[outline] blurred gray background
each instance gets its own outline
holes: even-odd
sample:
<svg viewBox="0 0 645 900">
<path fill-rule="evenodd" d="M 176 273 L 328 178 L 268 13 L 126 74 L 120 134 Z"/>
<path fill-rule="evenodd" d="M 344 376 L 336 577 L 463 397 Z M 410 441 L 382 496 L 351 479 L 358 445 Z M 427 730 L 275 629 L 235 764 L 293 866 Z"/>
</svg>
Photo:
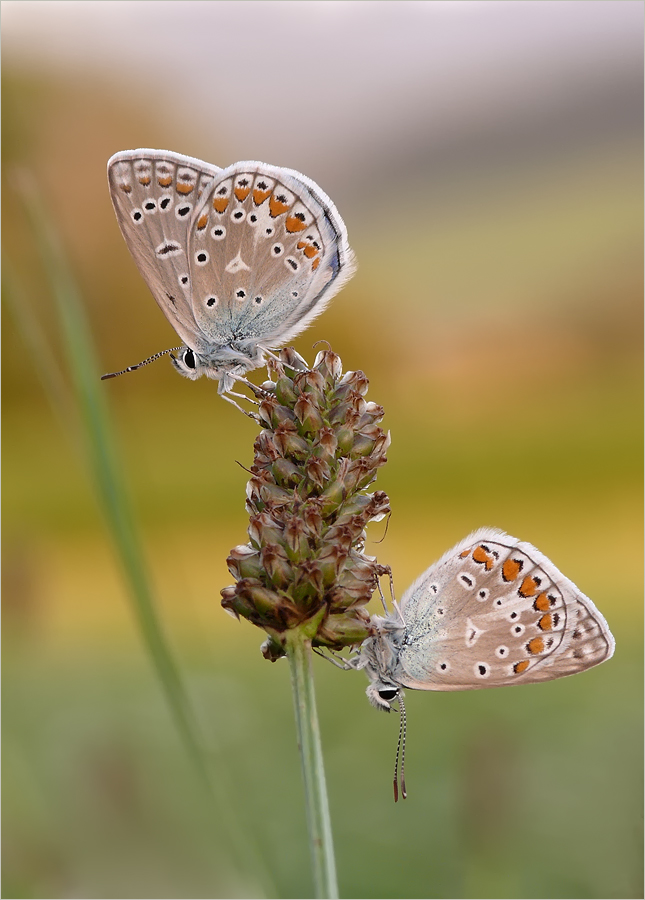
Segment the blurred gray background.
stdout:
<svg viewBox="0 0 645 900">
<path fill-rule="evenodd" d="M 364 677 L 318 662 L 316 676 L 342 897 L 642 897 L 642 3 L 629 0 L 560 2 L 2 2 L 4 253 L 21 278 L 25 300 L 64 368 L 52 298 L 14 187 L 17 169 L 31 172 L 73 264 L 98 349 L 97 374 L 121 368 L 176 343 L 174 333 L 152 300 L 120 236 L 108 194 L 105 167 L 114 151 L 139 147 L 170 149 L 223 166 L 253 158 L 303 171 L 334 198 L 360 263 L 357 275 L 295 345 L 311 361 L 315 341 L 328 339 L 348 369 L 363 368 L 370 380 L 369 398 L 384 405 L 393 445 L 375 487 L 388 491 L 394 511 L 388 529 L 371 525 L 367 551 L 393 567 L 398 594 L 451 545 L 480 525 L 495 525 L 537 545 L 599 605 L 618 641 L 614 660 L 582 676 L 541 685 L 457 694 L 409 692 L 408 800 L 393 807 L 390 780 L 398 722 L 367 706 Z M 244 489 L 256 429 L 217 397 L 213 383 L 180 380 L 166 360 L 101 386 L 110 403 L 163 620 L 221 779 L 230 787 L 234 801 L 209 816 L 140 643 L 119 570 L 87 476 L 48 401 L 15 318 L 6 312 L 3 327 L 4 897 L 144 897 L 309 896 L 311 882 L 287 667 L 262 660 L 260 632 L 223 614 L 218 590 L 232 581 L 224 562 L 231 547 L 247 540 Z M 228 844 L 232 821 L 249 837 L 272 876 L 234 862 Z"/>
</svg>

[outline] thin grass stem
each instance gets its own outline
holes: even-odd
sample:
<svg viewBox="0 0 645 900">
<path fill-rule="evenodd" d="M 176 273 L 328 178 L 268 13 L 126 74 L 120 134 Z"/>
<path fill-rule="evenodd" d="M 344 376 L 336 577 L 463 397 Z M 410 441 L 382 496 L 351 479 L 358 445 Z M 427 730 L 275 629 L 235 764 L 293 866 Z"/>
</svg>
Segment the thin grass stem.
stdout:
<svg viewBox="0 0 645 900">
<path fill-rule="evenodd" d="M 85 439 L 85 451 L 95 482 L 99 499 L 126 578 L 132 607 L 142 638 L 167 701 L 175 725 L 195 771 L 210 800 L 208 806 L 219 826 L 226 820 L 226 834 L 240 874 L 252 872 L 251 880 L 258 879 L 268 897 L 277 895 L 273 881 L 251 836 L 243 831 L 223 779 L 212 777 L 197 722 L 156 610 L 150 580 L 115 445 L 112 426 L 94 362 L 96 357 L 80 294 L 65 254 L 33 184 L 22 177 L 19 189 L 58 311 L 77 406 Z M 64 419 L 68 418 L 70 406 L 64 397 Z M 12 288 L 20 293 L 21 287 L 14 274 Z M 41 367 L 40 376 L 47 377 L 47 367 Z M 57 390 L 56 402 L 61 400 L 61 393 Z"/>
<path fill-rule="evenodd" d="M 295 629 L 287 633 L 287 654 L 290 666 L 298 742 L 300 752 L 305 792 L 308 832 L 316 898 L 335 898 L 339 897 L 330 817 L 314 689 L 311 642 L 306 638 L 301 629 Z"/>
</svg>

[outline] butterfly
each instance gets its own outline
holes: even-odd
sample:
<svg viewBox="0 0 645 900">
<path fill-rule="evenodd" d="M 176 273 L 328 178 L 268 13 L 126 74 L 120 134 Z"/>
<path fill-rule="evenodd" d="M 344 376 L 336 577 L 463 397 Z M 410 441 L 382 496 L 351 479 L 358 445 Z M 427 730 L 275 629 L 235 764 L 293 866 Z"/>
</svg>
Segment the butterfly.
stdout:
<svg viewBox="0 0 645 900">
<path fill-rule="evenodd" d="M 581 672 L 612 657 L 616 644 L 605 620 L 594 604 L 535 547 L 494 528 L 483 528 L 468 536 L 432 565 L 410 587 L 386 617 L 372 616 L 374 634 L 363 643 L 354 668 L 364 668 L 370 680 L 366 696 L 375 707 L 388 711 L 397 700 L 401 714 L 400 748 L 405 737 L 404 687 L 421 690 L 458 691 L 546 681 Z M 398 748 L 394 783 L 396 800 L 398 796 Z M 401 788 L 405 798 L 405 785 L 402 762 Z"/>
<path fill-rule="evenodd" d="M 169 151 L 142 149 L 118 152 L 108 162 L 108 183 L 119 226 L 132 256 L 160 308 L 183 342 L 183 346 L 163 351 L 128 369 L 102 376 L 107 379 L 138 368 L 168 353 L 177 371 L 193 380 L 203 375 L 217 380 L 220 395 L 230 391 L 236 379 L 263 364 L 267 352 L 288 343 L 318 316 L 355 271 L 354 255 L 349 246 L 346 228 L 332 201 L 315 182 L 296 171 L 255 161 L 239 162 L 225 169 Z"/>
</svg>

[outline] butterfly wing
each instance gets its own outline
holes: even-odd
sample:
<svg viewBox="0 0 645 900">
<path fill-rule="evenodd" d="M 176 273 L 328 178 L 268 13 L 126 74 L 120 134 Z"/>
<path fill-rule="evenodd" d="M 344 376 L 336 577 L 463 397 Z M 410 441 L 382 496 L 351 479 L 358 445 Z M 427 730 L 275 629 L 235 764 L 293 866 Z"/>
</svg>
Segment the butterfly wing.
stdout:
<svg viewBox="0 0 645 900">
<path fill-rule="evenodd" d="M 344 224 L 332 202 L 314 182 L 297 172 L 254 161 L 238 163 L 220 172 L 206 190 L 192 220 L 188 242 L 194 320 L 212 344 L 232 342 L 252 355 L 258 348 L 279 346 L 297 335 L 323 310 L 331 298 L 352 274 L 355 268 Z"/>
<path fill-rule="evenodd" d="M 610 658 L 616 645 L 605 620 L 594 604 L 535 547 L 494 529 L 481 529 L 465 539 L 426 571 L 404 594 L 400 605 L 406 628 L 398 658 L 396 680 L 408 687 L 429 690 L 461 690 L 544 681 L 580 672 Z"/>
<path fill-rule="evenodd" d="M 116 153 L 108 162 L 108 178 L 111 196 L 122 234 L 140 272 L 161 309 L 182 340 L 194 351 L 204 352 L 208 345 L 193 314 L 190 277 L 187 253 L 189 229 L 195 207 L 221 170 L 202 161 L 168 151 L 139 149 Z"/>
</svg>

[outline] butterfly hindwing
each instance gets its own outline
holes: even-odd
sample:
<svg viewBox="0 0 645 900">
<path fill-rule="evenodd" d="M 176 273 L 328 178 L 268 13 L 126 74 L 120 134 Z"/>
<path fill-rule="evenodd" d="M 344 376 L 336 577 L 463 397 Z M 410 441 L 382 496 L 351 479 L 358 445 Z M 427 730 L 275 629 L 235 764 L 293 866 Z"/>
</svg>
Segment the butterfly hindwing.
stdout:
<svg viewBox="0 0 645 900">
<path fill-rule="evenodd" d="M 604 619 L 593 603 L 536 548 L 494 529 L 482 529 L 460 543 L 426 571 L 405 593 L 399 605 L 405 625 L 394 679 L 406 687 L 429 690 L 464 690 L 549 680 L 585 670 L 612 656 L 615 642 Z"/>
<path fill-rule="evenodd" d="M 189 240 L 189 255 L 193 288 L 193 313 L 200 328 L 213 342 L 224 339 L 240 344 L 276 346 L 295 336 L 319 313 L 340 286 L 339 275 L 353 272 L 345 228 L 332 203 L 315 185 L 299 173 L 253 161 L 238 163 L 220 172 L 204 196 L 193 220 Z"/>
</svg>

